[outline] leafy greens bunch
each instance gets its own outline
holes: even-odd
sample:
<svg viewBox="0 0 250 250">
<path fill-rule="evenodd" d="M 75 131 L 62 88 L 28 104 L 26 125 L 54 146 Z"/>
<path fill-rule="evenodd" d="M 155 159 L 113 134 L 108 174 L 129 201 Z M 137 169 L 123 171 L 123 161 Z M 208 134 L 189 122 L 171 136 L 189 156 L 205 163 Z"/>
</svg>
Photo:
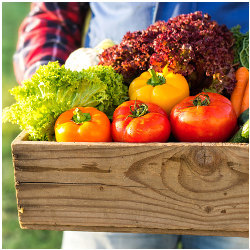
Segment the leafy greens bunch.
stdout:
<svg viewBox="0 0 250 250">
<path fill-rule="evenodd" d="M 54 140 L 54 124 L 59 115 L 65 111 L 78 106 L 90 106 L 95 107 L 101 111 L 105 112 L 110 118 L 115 108 L 127 99 L 128 88 L 123 83 L 123 77 L 112 69 L 112 67 L 104 66 L 94 66 L 80 72 L 65 69 L 64 65 L 60 66 L 58 62 L 50 62 L 46 65 L 40 66 L 31 79 L 23 81 L 22 86 L 14 87 L 10 92 L 15 98 L 17 102 L 3 110 L 3 122 L 9 121 L 20 126 L 20 128 L 28 131 L 30 135 L 30 140 Z"/>
<path fill-rule="evenodd" d="M 232 31 L 235 40 L 234 47 L 235 55 L 234 59 L 234 63 L 240 63 L 239 67 L 240 66 L 247 67 L 245 68 L 249 69 L 249 32 L 247 32 L 244 34 L 240 32 L 241 27 L 242 26 L 238 25 L 232 28 L 231 29 L 231 33 Z"/>
</svg>

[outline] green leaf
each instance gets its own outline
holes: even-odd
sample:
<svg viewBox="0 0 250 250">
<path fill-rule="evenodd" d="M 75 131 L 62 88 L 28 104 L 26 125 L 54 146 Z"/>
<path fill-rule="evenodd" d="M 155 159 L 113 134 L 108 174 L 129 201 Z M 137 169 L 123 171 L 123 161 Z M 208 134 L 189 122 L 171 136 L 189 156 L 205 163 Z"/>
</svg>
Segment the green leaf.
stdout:
<svg viewBox="0 0 250 250">
<path fill-rule="evenodd" d="M 241 26 L 239 25 L 236 26 L 231 28 L 231 32 L 233 33 L 234 39 L 235 40 L 233 48 L 234 48 L 234 63 L 239 63 L 240 65 L 249 69 L 249 32 L 247 32 L 244 34 L 240 32 Z"/>
<path fill-rule="evenodd" d="M 240 59 L 242 66 L 247 68 L 248 70 L 249 68 L 249 37 L 245 37 L 247 38 L 244 38 L 243 43 L 243 47 L 239 55 L 240 57 Z"/>
</svg>

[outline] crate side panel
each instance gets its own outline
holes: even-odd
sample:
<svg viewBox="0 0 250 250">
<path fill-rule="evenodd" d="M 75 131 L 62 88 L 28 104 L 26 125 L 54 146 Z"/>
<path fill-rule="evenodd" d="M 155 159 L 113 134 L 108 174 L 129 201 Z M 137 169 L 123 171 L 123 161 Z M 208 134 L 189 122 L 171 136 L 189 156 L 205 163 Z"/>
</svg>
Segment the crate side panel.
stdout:
<svg viewBox="0 0 250 250">
<path fill-rule="evenodd" d="M 201 144 L 164 144 L 137 146 L 116 144 L 111 146 L 103 144 L 78 144 L 74 145 L 66 144 L 31 144 L 27 142 L 13 145 L 13 156 L 19 213 L 20 224 L 24 228 L 46 229 L 53 228 L 60 230 L 85 228 L 92 229 L 105 228 L 109 231 L 148 232 L 164 232 L 177 231 L 186 234 L 229 235 L 233 232 L 239 235 L 248 234 L 248 229 L 249 159 L 248 146 L 244 146 L 216 144 L 207 145 Z"/>
</svg>

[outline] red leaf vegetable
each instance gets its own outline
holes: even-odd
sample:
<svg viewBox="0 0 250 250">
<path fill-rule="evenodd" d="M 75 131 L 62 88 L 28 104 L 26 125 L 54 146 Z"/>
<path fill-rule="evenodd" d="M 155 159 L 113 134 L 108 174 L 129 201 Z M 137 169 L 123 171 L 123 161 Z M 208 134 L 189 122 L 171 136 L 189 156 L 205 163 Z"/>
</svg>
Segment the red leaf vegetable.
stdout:
<svg viewBox="0 0 250 250">
<path fill-rule="evenodd" d="M 195 94 L 205 88 L 213 88 L 219 93 L 227 95 L 231 94 L 236 82 L 233 65 L 234 54 L 233 49 L 234 40 L 233 35 L 229 29 L 224 25 L 220 25 L 216 22 L 212 20 L 208 14 L 203 14 L 199 11 L 189 14 L 185 14 L 172 18 L 167 21 L 159 21 L 149 27 L 145 30 L 132 32 L 127 32 L 120 44 L 114 46 L 105 50 L 100 56 L 100 64 L 105 65 L 111 65 L 115 70 L 123 75 L 127 85 L 133 79 L 151 67 L 160 72 L 166 65 L 176 73 L 179 73 L 186 77 L 190 85 L 191 94 Z"/>
</svg>

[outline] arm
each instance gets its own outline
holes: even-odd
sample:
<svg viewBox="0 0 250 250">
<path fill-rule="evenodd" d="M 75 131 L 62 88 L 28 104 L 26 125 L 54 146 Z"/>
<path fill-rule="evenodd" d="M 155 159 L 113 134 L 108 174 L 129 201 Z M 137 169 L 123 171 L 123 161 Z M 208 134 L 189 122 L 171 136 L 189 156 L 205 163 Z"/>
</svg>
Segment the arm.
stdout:
<svg viewBox="0 0 250 250">
<path fill-rule="evenodd" d="M 67 3 L 63 2 L 58 3 L 52 2 L 48 2 L 38 3 L 36 2 L 31 4 L 31 10 L 29 14 L 22 23 L 19 29 L 18 40 L 16 52 L 14 55 L 14 70 L 18 83 L 20 84 L 22 80 L 26 79 L 32 76 L 40 65 L 49 63 L 47 61 L 54 61 L 58 60 L 61 64 L 63 64 L 71 52 L 80 47 L 82 38 L 82 31 L 88 7 L 88 3 L 75 3 L 71 2 Z"/>
</svg>

